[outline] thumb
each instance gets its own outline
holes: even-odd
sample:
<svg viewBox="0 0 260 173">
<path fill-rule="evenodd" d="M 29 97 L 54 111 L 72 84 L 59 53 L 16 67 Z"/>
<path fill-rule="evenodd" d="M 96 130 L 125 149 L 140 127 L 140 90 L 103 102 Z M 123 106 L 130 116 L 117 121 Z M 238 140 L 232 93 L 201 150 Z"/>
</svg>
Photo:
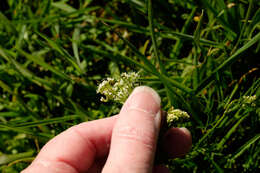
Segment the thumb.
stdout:
<svg viewBox="0 0 260 173">
<path fill-rule="evenodd" d="M 103 170 L 103 173 L 118 172 L 122 172 L 126 173 L 130 172 L 141 173 L 145 173 L 152 172 L 154 158 L 161 119 L 160 102 L 161 101 L 159 96 L 154 90 L 150 88 L 145 86 L 141 86 L 134 89 L 133 93 L 129 97 L 125 103 L 122 108 L 118 119 L 113 129 L 112 136 L 110 152 Z"/>
</svg>

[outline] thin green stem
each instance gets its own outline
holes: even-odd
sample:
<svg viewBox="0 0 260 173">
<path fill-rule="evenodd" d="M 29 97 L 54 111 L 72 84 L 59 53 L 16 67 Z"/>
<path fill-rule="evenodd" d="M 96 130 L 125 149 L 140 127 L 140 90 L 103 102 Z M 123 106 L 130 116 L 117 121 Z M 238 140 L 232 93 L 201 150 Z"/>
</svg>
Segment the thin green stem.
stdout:
<svg viewBox="0 0 260 173">
<path fill-rule="evenodd" d="M 180 33 L 181 33 L 185 34 L 187 31 L 187 30 L 191 23 L 194 15 L 196 11 L 197 7 L 193 7 L 193 8 L 190 14 L 183 27 Z M 181 45 L 182 47 L 182 42 L 184 42 L 180 39 L 179 38 L 176 42 L 176 43 L 174 47 L 174 52 L 176 57 L 179 56 Z"/>
<path fill-rule="evenodd" d="M 160 70 L 164 75 L 166 72 L 162 63 L 160 60 L 158 47 L 155 34 L 154 30 L 155 31 L 153 19 L 153 15 L 152 0 L 148 0 L 148 13 L 149 27 L 151 38 L 152 38 L 153 48 L 156 60 L 159 65 Z"/>
<path fill-rule="evenodd" d="M 253 5 L 253 0 L 249 0 L 249 6 L 246 14 L 245 21 L 242 27 L 241 31 L 239 35 L 239 37 L 237 41 L 235 46 L 234 47 L 231 52 L 231 56 L 233 54 L 239 45 L 240 42 L 242 37 L 244 34 L 244 32 L 246 28 L 248 22 L 249 16 L 250 16 Z"/>
</svg>

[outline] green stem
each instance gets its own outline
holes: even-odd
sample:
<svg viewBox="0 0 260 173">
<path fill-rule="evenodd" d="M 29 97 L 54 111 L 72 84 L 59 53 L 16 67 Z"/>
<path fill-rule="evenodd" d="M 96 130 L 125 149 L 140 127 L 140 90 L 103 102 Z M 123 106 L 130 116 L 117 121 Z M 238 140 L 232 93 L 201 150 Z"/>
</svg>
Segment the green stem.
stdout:
<svg viewBox="0 0 260 173">
<path fill-rule="evenodd" d="M 211 134 L 214 130 L 222 121 L 226 116 L 227 112 L 228 114 L 229 108 L 232 104 L 232 102 L 227 106 L 225 111 L 221 117 L 211 129 L 209 130 L 208 131 L 198 142 L 195 147 L 196 150 L 202 142 Z"/>
<path fill-rule="evenodd" d="M 154 52 L 156 60 L 159 65 L 160 70 L 164 75 L 166 72 L 162 63 L 160 60 L 159 54 L 158 47 L 155 35 L 154 29 L 153 14 L 152 4 L 152 0 L 148 0 L 148 15 L 149 25 L 149 29 L 151 34 L 150 34 L 152 39 L 153 47 Z"/>
<path fill-rule="evenodd" d="M 218 150 L 224 147 L 221 146 L 223 146 L 225 142 L 226 142 L 236 129 L 246 117 L 248 117 L 250 114 L 249 113 L 247 114 L 241 117 L 243 118 L 239 119 L 239 120 L 228 132 L 218 144 L 217 147 Z"/>
<path fill-rule="evenodd" d="M 193 7 L 193 8 L 190 14 L 183 27 L 180 33 L 181 33 L 185 34 L 187 31 L 187 30 L 191 23 L 194 15 L 196 11 L 197 7 Z M 175 57 L 179 56 L 181 45 L 182 47 L 182 42 L 184 42 L 180 39 L 179 38 L 176 42 L 176 43 L 174 47 Z"/>
<path fill-rule="evenodd" d="M 253 6 L 253 0 L 249 0 L 249 5 L 246 16 L 245 21 L 242 28 L 235 46 L 234 47 L 231 52 L 231 55 L 234 53 L 238 46 L 244 33 L 244 31 L 246 28 L 250 14 Z"/>
</svg>

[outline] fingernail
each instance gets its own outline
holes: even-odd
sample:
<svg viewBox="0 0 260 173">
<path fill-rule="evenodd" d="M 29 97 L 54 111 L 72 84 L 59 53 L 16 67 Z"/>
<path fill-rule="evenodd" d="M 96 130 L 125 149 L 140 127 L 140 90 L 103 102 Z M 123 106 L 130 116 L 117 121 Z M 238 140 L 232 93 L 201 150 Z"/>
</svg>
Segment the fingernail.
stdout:
<svg viewBox="0 0 260 173">
<path fill-rule="evenodd" d="M 160 105 L 161 101 L 160 97 L 156 91 L 149 87 L 145 86 L 138 86 L 140 87 L 136 87 L 127 100 L 125 106 L 127 110 L 133 109 L 147 113 L 151 114 L 151 115 L 155 116 L 155 123 L 157 127 L 159 127 L 161 122 L 161 116 Z"/>
<path fill-rule="evenodd" d="M 178 128 L 182 131 L 184 131 L 182 132 L 188 136 L 192 136 L 191 135 L 190 131 L 186 128 L 184 127 L 180 127 L 182 128 Z"/>
</svg>

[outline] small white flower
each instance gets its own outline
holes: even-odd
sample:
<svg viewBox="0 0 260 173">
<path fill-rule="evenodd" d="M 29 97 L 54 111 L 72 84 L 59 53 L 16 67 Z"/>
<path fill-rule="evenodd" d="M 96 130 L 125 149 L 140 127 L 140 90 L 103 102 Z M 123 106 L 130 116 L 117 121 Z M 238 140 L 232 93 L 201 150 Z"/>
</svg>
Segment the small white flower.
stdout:
<svg viewBox="0 0 260 173">
<path fill-rule="evenodd" d="M 167 115 L 167 124 L 168 124 L 172 125 L 170 124 L 174 123 L 178 121 L 181 121 L 185 119 L 189 119 L 190 117 L 187 112 L 183 111 L 179 109 L 175 109 L 172 107 L 168 110 Z"/>
</svg>

